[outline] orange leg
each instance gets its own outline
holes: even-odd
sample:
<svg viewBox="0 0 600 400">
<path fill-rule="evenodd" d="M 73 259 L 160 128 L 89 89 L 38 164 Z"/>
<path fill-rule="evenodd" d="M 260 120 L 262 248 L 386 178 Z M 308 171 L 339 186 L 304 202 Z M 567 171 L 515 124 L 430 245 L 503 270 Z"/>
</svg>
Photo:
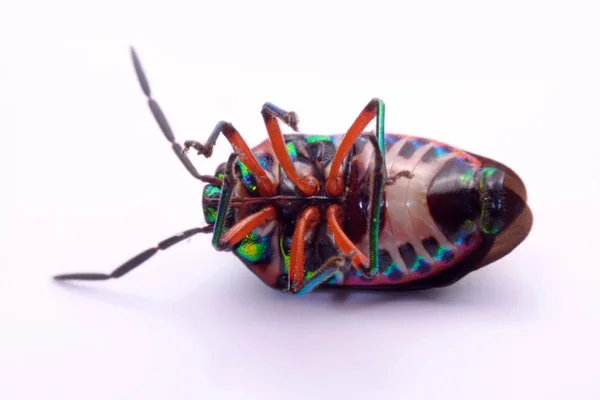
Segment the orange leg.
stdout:
<svg viewBox="0 0 600 400">
<path fill-rule="evenodd" d="M 194 148 L 198 153 L 203 155 L 208 158 L 212 155 L 213 148 L 220 133 L 223 133 L 232 146 L 239 159 L 252 173 L 256 178 L 259 191 L 262 197 L 274 196 L 276 189 L 264 170 L 259 163 L 249 147 L 238 131 L 234 128 L 232 124 L 221 120 L 215 127 L 205 144 L 192 140 L 188 140 L 184 142 L 184 153 L 188 152 L 190 148 Z"/>
<path fill-rule="evenodd" d="M 288 112 L 270 103 L 265 103 L 261 111 L 273 149 L 285 173 L 293 184 L 306 196 L 311 196 L 316 194 L 319 189 L 319 184 L 316 178 L 312 176 L 308 176 L 298 177 L 295 170 L 286 147 L 285 141 L 279 125 L 278 118 L 296 131 L 298 119 L 295 112 Z"/>
<path fill-rule="evenodd" d="M 342 194 L 343 190 L 343 180 L 338 174 L 343 161 L 352 148 L 352 147 L 367 126 L 379 113 L 382 114 L 383 108 L 383 102 L 375 98 L 369 102 L 367 106 L 362 111 L 351 126 L 342 140 L 332 160 L 330 172 L 325 184 L 327 194 L 331 196 L 338 196 Z M 383 123 L 382 118 L 378 118 L 378 139 L 381 141 L 380 146 L 383 151 Z"/>
<path fill-rule="evenodd" d="M 340 226 L 340 222 L 342 215 L 342 208 L 336 204 L 328 207 L 326 214 L 327 221 L 333 236 L 334 241 L 343 254 L 349 256 L 353 254 L 352 259 L 352 264 L 362 275 L 371 276 L 368 272 L 369 261 L 365 255 L 354 245 L 344 232 Z"/>
<path fill-rule="evenodd" d="M 297 290 L 303 282 L 304 278 L 304 261 L 305 263 L 304 250 L 305 240 L 308 234 L 312 235 L 320 219 L 320 213 L 316 207 L 310 207 L 305 209 L 297 220 L 292 242 L 292 246 L 290 255 L 289 274 L 289 290 L 292 291 Z"/>
<path fill-rule="evenodd" d="M 267 206 L 261 210 L 244 218 L 238 222 L 230 229 L 220 237 L 219 244 L 222 247 L 232 246 L 238 243 L 246 236 L 259 226 L 264 223 L 272 221 L 277 217 L 275 209 L 273 206 Z"/>
</svg>

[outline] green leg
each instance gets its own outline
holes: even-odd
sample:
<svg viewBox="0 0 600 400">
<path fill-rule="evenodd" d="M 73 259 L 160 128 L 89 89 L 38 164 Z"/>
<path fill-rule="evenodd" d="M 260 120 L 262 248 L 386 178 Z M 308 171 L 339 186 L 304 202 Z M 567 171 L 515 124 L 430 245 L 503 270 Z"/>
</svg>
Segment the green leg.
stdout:
<svg viewBox="0 0 600 400">
<path fill-rule="evenodd" d="M 238 157 L 234 152 L 229 158 L 226 165 L 221 191 L 221 196 L 219 201 L 217 213 L 214 225 L 212 244 L 215 249 L 219 251 L 224 250 L 224 246 L 219 242 L 223 233 L 224 225 L 230 206 L 232 191 L 232 185 L 234 180 L 233 169 L 234 164 Z"/>
</svg>

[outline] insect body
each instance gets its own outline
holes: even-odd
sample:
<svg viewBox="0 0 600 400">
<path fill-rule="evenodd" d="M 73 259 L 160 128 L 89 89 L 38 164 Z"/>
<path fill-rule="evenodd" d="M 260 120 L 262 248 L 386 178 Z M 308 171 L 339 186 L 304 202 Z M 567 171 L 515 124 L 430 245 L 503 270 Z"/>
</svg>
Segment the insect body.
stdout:
<svg viewBox="0 0 600 400">
<path fill-rule="evenodd" d="M 394 290 L 416 290 L 450 285 L 469 273 L 506 255 L 522 242 L 530 231 L 532 220 L 524 184 L 514 171 L 500 163 L 430 139 L 384 133 L 384 103 L 378 99 L 371 100 L 345 134 L 327 135 L 281 134 L 279 120 L 298 132 L 298 116 L 267 102 L 261 110 L 270 139 L 251 149 L 231 123 L 220 121 L 206 142 L 186 141 L 183 147 L 178 144 L 158 104 L 152 99 L 149 85 L 136 54 L 132 49 L 134 67 L 153 114 L 176 154 L 193 176 L 207 184 L 203 193 L 203 209 L 206 226 L 189 230 L 167 239 L 130 260 L 110 274 L 82 273 L 59 275 L 56 279 L 102 280 L 121 277 L 161 250 L 198 233 L 212 233 L 213 246 L 218 250 L 231 251 L 257 276 L 269 286 L 297 295 L 303 295 L 318 287 L 364 288 Z M 222 133 L 231 144 L 235 152 L 211 175 L 200 175 L 187 157 L 190 148 L 209 158 L 217 139 Z M 373 119 L 377 123 L 374 134 L 363 131 Z"/>
</svg>

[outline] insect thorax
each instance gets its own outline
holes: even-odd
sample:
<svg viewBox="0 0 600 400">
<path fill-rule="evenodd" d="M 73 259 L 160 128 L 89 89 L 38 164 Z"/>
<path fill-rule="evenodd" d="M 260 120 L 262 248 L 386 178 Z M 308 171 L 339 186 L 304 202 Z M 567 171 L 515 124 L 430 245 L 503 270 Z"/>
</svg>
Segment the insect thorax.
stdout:
<svg viewBox="0 0 600 400">
<path fill-rule="evenodd" d="M 234 182 L 231 206 L 225 223 L 226 229 L 245 217 L 254 213 L 269 204 L 273 205 L 277 211 L 277 221 L 255 230 L 232 248 L 232 252 L 266 283 L 277 287 L 288 273 L 292 239 L 296 221 L 303 210 L 310 205 L 318 207 L 324 222 L 325 211 L 328 206 L 334 203 L 340 203 L 343 199 L 328 197 L 325 192 L 326 167 L 330 164 L 342 135 L 285 135 L 286 148 L 291 160 L 299 175 L 310 174 L 318 180 L 321 191 L 313 196 L 307 197 L 301 194 L 288 178 L 282 169 L 268 140 L 253 148 L 253 153 L 259 163 L 277 187 L 277 192 L 273 198 L 261 198 L 257 185 L 256 178 L 243 163 L 237 161 L 234 170 Z M 330 256 L 339 255 L 323 221 L 317 228 L 311 243 L 306 242 L 305 257 L 305 270 L 308 277 Z M 210 224 L 215 222 L 217 211 L 217 202 L 221 195 L 221 188 L 214 185 L 207 185 L 203 193 L 203 206 L 205 221 Z M 226 166 L 222 163 L 214 174 L 218 177 L 222 177 Z M 341 174 L 347 174 L 347 162 L 343 162 Z"/>
</svg>

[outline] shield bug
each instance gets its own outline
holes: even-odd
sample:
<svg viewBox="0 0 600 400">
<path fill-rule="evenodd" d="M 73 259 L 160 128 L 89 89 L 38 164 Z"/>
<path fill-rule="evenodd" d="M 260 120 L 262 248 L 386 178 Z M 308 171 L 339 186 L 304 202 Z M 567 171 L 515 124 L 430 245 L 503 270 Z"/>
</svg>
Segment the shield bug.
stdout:
<svg viewBox="0 0 600 400">
<path fill-rule="evenodd" d="M 359 288 L 400 291 L 425 289 L 450 285 L 466 275 L 507 255 L 527 237 L 533 221 L 524 184 L 515 172 L 499 162 L 429 139 L 384 132 L 385 106 L 380 99 L 372 99 L 361 112 L 345 134 L 317 135 L 281 134 L 280 121 L 298 132 L 298 115 L 266 102 L 261 111 L 269 138 L 251 149 L 232 123 L 220 121 L 204 143 L 188 140 L 183 147 L 178 143 L 159 105 L 152 97 L 149 84 L 136 52 L 131 48 L 133 66 L 154 118 L 177 156 L 193 177 L 206 184 L 202 201 L 206 226 L 192 229 L 166 239 L 129 260 L 111 273 L 75 273 L 55 276 L 56 280 L 103 280 L 122 277 L 158 252 L 199 233 L 212 233 L 212 246 L 219 251 L 231 251 L 259 278 L 270 287 L 297 295 L 303 295 L 318 287 Z M 229 141 L 235 152 L 211 175 L 200 175 L 186 155 L 191 148 L 208 159 L 220 134 Z M 364 131 L 374 119 L 376 126 L 373 133 Z"/>
</svg>

